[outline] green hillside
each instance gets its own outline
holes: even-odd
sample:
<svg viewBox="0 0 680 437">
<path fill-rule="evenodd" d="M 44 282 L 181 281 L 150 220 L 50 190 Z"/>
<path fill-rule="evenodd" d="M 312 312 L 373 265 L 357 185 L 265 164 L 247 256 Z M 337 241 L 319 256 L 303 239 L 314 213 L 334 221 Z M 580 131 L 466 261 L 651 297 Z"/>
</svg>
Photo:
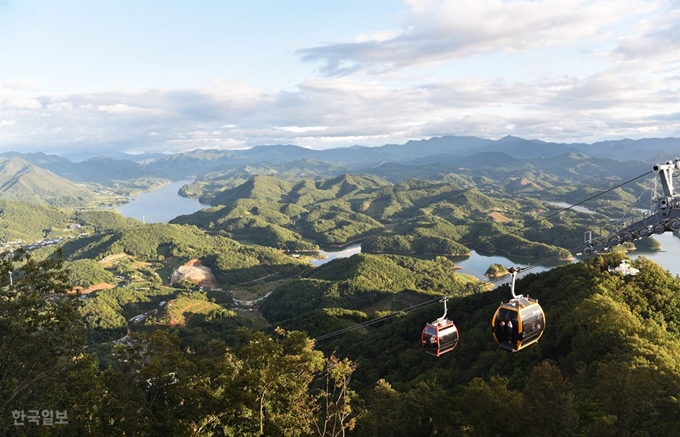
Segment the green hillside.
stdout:
<svg viewBox="0 0 680 437">
<path fill-rule="evenodd" d="M 31 203 L 0 200 L 0 243 L 4 243 L 21 240 L 25 243 L 32 243 L 46 238 L 71 237 L 79 235 L 130 226 L 138 222 L 133 219 L 127 219 L 112 211 L 102 210 L 78 211 L 38 205 Z"/>
<path fill-rule="evenodd" d="M 490 319 L 499 302 L 510 298 L 507 285 L 492 292 L 455 298 L 449 304 L 449 315 L 461 331 L 461 342 L 453 352 L 437 359 L 425 355 L 419 346 L 417 334 L 424 324 L 440 315 L 441 307 L 415 313 L 372 328 L 355 330 L 319 343 L 322 350 L 331 351 L 360 363 L 354 375 L 355 388 L 366 395 L 368 411 L 355 435 L 369 435 L 376 431 L 379 423 L 412 435 L 518 435 L 522 432 L 567 436 L 584 435 L 593 436 L 642 434 L 672 436 L 680 423 L 680 379 L 678 327 L 680 312 L 680 278 L 673 278 L 657 265 L 642 258 L 633 263 L 642 270 L 639 276 L 627 278 L 606 272 L 607 266 L 619 264 L 615 256 L 596 259 L 527 276 L 517 282 L 518 291 L 538 298 L 546 313 L 547 329 L 538 344 L 516 354 L 499 350 L 490 333 Z M 514 422 L 500 413 L 511 398 L 514 405 L 520 406 L 527 421 Z M 426 406 L 408 409 L 409 399 L 423 399 L 423 395 L 444 408 L 433 414 Z M 311 336 L 323 334 L 323 322 L 317 318 L 314 324 L 304 323 Z M 414 424 L 428 422 L 424 431 Z M 438 421 L 444 413 L 447 420 Z"/>
<path fill-rule="evenodd" d="M 0 241 L 5 242 L 22 240 L 28 243 L 52 236 L 50 230 L 59 229 L 65 232 L 72 219 L 68 213 L 56 208 L 36 205 L 29 203 L 0 200 Z"/>
<path fill-rule="evenodd" d="M 82 259 L 93 259 L 100 260 L 110 255 L 125 254 L 142 261 L 164 261 L 173 258 L 184 259 L 202 259 L 205 265 L 209 266 L 221 284 L 226 285 L 250 281 L 269 275 L 280 273 L 292 275 L 304 268 L 302 262 L 283 254 L 277 250 L 260 246 L 247 246 L 221 236 L 211 236 L 192 226 L 159 223 L 153 224 L 139 225 L 122 229 L 108 231 L 66 242 L 61 247 L 64 258 L 71 261 Z"/>
<path fill-rule="evenodd" d="M 194 225 L 214 234 L 220 234 L 240 241 L 289 250 L 313 250 L 316 244 L 324 246 L 342 245 L 364 238 L 363 252 L 412 253 L 462 255 L 469 253 L 472 248 L 492 252 L 497 249 L 516 256 L 570 258 L 567 248 L 578 246 L 584 228 L 593 228 L 594 218 L 603 219 L 599 215 L 559 217 L 541 223 L 541 228 L 554 228 L 559 235 L 557 241 L 551 233 L 524 231 L 524 235 L 509 237 L 503 242 L 491 242 L 489 236 L 510 233 L 537 219 L 546 205 L 528 198 L 509 198 L 501 194 L 491 197 L 473 188 L 462 188 L 457 184 L 413 179 L 394 185 L 375 177 L 346 175 L 322 181 L 304 180 L 292 182 L 269 176 L 259 175 L 235 188 L 226 189 L 214 196 L 213 208 L 173 219 L 173 223 Z"/>
<path fill-rule="evenodd" d="M 95 197 L 87 188 L 76 184 L 53 173 L 31 164 L 20 158 L 6 158 L 0 157 L 0 199 L 26 202 L 40 205 L 62 207 L 85 206 L 92 202 Z"/>
<path fill-rule="evenodd" d="M 87 298 L 82 313 L 90 343 L 100 343 L 115 340 L 125 335 L 129 319 L 143 312 L 152 311 L 157 322 L 139 323 L 133 327 L 134 332 L 168 328 L 168 323 L 158 321 L 164 318 L 156 311 L 160 302 L 174 299 L 186 292 L 192 292 L 190 299 L 209 299 L 222 305 L 233 306 L 231 296 L 223 288 L 261 296 L 308 268 L 308 264 L 268 247 L 247 245 L 219 236 L 209 236 L 195 227 L 167 224 L 142 224 L 133 220 L 134 225 L 118 226 L 115 220 L 106 220 L 106 212 L 81 213 L 101 227 L 101 231 L 64 241 L 60 244 L 47 246 L 30 253 L 33 259 L 49 261 L 61 254 L 65 260 L 64 265 L 68 272 L 66 279 L 72 288 L 76 286 L 86 288 L 95 286 Z M 202 265 L 210 270 L 216 282 L 204 291 L 197 283 L 180 281 L 174 284 L 170 280 L 172 272 L 190 260 L 199 260 Z M 191 322 L 201 325 L 210 314 L 204 311 Z M 251 322 L 238 317 L 235 326 L 252 326 Z M 218 308 L 211 304 L 210 309 Z"/>
<path fill-rule="evenodd" d="M 317 182 L 306 180 L 295 183 L 272 177 L 260 175 L 253 178 L 238 187 L 226 190 L 216 195 L 213 201 L 214 205 L 225 205 L 174 219 L 172 223 L 192 224 L 213 232 L 221 232 L 225 235 L 240 240 L 290 250 L 314 250 L 317 246 L 304 240 L 304 238 L 315 240 L 319 244 L 342 244 L 380 231 L 383 227 L 379 222 L 358 211 L 363 201 L 387 184 L 377 179 L 348 175 L 325 181 Z"/>
<path fill-rule="evenodd" d="M 263 316 L 270 322 L 276 322 L 301 316 L 308 312 L 329 308 L 341 308 L 345 310 L 359 310 L 374 315 L 372 308 L 377 302 L 403 292 L 419 293 L 429 297 L 434 293 L 460 296 L 480 290 L 475 286 L 476 280 L 455 273 L 455 264 L 444 258 L 438 258 L 434 261 L 426 261 L 408 257 L 360 254 L 347 258 L 334 260 L 302 275 L 301 279 L 292 281 L 276 289 L 262 305 Z"/>
<path fill-rule="evenodd" d="M 180 192 L 182 196 L 199 198 L 202 203 L 208 204 L 212 203 L 217 193 L 224 190 L 237 187 L 257 175 L 268 175 L 294 182 L 303 179 L 322 179 L 330 175 L 347 173 L 349 169 L 341 165 L 316 161 L 310 158 L 299 161 L 293 161 L 276 164 L 266 162 L 245 165 L 231 164 L 218 166 L 203 174 L 194 181 L 184 186 Z"/>
<path fill-rule="evenodd" d="M 211 204 L 213 205 L 228 205 L 241 198 L 247 198 L 264 201 L 278 200 L 285 193 L 291 190 L 291 185 L 289 182 L 276 178 L 263 175 L 255 175 L 246 182 L 236 188 L 225 190 L 215 196 Z"/>
</svg>

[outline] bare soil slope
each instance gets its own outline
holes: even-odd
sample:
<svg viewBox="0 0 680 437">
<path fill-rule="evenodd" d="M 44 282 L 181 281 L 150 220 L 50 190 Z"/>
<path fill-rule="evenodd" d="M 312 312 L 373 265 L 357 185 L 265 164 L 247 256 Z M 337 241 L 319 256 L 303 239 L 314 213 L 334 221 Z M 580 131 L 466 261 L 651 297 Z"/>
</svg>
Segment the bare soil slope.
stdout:
<svg viewBox="0 0 680 437">
<path fill-rule="evenodd" d="M 218 288 L 219 286 L 213 274 L 209 268 L 201 264 L 200 260 L 196 259 L 192 259 L 183 265 L 177 268 L 172 272 L 170 280 L 171 286 L 182 280 L 189 282 L 196 283 L 203 287 Z"/>
</svg>

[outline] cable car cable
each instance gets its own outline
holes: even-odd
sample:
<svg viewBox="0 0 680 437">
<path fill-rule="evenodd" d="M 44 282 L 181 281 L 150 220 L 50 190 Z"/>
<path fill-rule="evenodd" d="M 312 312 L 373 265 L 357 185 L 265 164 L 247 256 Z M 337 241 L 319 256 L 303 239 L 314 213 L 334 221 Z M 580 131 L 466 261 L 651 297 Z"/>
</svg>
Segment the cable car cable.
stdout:
<svg viewBox="0 0 680 437">
<path fill-rule="evenodd" d="M 617 222 L 610 225 L 611 228 L 611 226 L 615 227 L 618 226 L 622 223 L 623 223 L 625 219 L 638 202 L 647 191 L 652 191 L 652 189 L 650 186 L 649 190 L 643 190 L 636 200 L 624 214 Z"/>
<path fill-rule="evenodd" d="M 429 273 L 436 268 L 442 265 L 435 260 L 431 261 L 432 265 L 424 269 L 420 270 L 412 270 L 397 282 L 404 282 L 410 278 L 414 276 L 419 275 L 425 273 Z M 322 310 L 318 310 L 312 315 L 304 319 L 297 321 L 296 322 L 295 317 L 283 320 L 279 322 L 275 322 L 276 325 L 293 322 L 301 323 L 310 320 L 320 317 L 324 314 Z M 441 300 L 441 296 L 437 298 Z M 357 298 L 354 297 L 356 303 Z M 406 269 L 406 267 L 401 267 Z"/>
<path fill-rule="evenodd" d="M 389 315 L 374 319 L 333 332 L 317 337 L 313 340 L 318 341 L 333 337 L 357 329 L 390 319 L 391 318 L 399 316 L 403 313 L 407 313 L 430 306 L 436 303 L 440 303 L 442 298 L 440 296 L 434 299 L 414 305 L 405 309 L 397 311 Z"/>
<path fill-rule="evenodd" d="M 336 331 L 316 337 L 314 340 L 319 341 L 334 337 L 351 331 L 357 329 L 395 317 L 403 313 L 409 313 L 441 302 L 441 296 L 435 299 L 418 304 L 380 318 L 374 319 Z M 522 272 L 527 271 L 539 266 L 544 263 L 559 259 L 559 255 L 557 255 L 528 266 L 520 268 Z M 481 287 L 505 280 L 507 275 L 492 279 L 476 284 Z M 570 250 L 571 254 L 586 246 L 582 245 Z"/>
<path fill-rule="evenodd" d="M 418 310 L 423 309 L 427 307 L 441 302 L 441 297 L 415 305 L 386 316 L 380 318 L 374 319 L 336 331 L 314 338 L 315 341 L 321 341 L 367 326 L 390 319 L 397 316 L 401 313 L 409 313 Z M 559 259 L 559 255 L 557 255 L 528 266 L 520 268 L 521 272 L 527 271 L 539 266 L 544 263 Z M 502 281 L 506 279 L 507 275 L 505 275 L 494 279 L 482 282 L 478 284 L 480 287 Z M 570 253 L 574 253 L 587 246 L 584 244 L 570 250 Z"/>
</svg>

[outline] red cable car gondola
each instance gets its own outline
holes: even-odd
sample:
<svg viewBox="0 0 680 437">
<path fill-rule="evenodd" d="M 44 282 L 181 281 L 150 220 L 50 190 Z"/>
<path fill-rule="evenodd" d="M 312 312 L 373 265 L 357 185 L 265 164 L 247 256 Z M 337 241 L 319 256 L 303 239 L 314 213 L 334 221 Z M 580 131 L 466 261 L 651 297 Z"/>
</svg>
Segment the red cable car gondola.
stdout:
<svg viewBox="0 0 680 437">
<path fill-rule="evenodd" d="M 446 305 L 447 297 L 442 298 L 445 308 L 444 315 L 433 322 L 426 325 L 421 334 L 421 341 L 426 353 L 437 357 L 443 354 L 451 351 L 457 346 L 459 339 L 459 334 L 457 328 L 451 320 L 446 319 L 447 309 Z"/>
</svg>

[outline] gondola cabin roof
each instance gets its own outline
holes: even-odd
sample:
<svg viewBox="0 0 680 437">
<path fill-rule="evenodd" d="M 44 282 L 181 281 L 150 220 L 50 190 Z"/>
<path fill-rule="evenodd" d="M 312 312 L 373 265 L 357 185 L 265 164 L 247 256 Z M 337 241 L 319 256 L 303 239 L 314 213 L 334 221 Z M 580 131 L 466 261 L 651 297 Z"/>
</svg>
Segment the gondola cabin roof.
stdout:
<svg viewBox="0 0 680 437">
<path fill-rule="evenodd" d="M 519 296 L 506 303 L 503 303 L 502 306 L 510 309 L 512 308 L 520 310 L 535 304 L 537 304 L 537 300 L 529 297 Z"/>
</svg>

